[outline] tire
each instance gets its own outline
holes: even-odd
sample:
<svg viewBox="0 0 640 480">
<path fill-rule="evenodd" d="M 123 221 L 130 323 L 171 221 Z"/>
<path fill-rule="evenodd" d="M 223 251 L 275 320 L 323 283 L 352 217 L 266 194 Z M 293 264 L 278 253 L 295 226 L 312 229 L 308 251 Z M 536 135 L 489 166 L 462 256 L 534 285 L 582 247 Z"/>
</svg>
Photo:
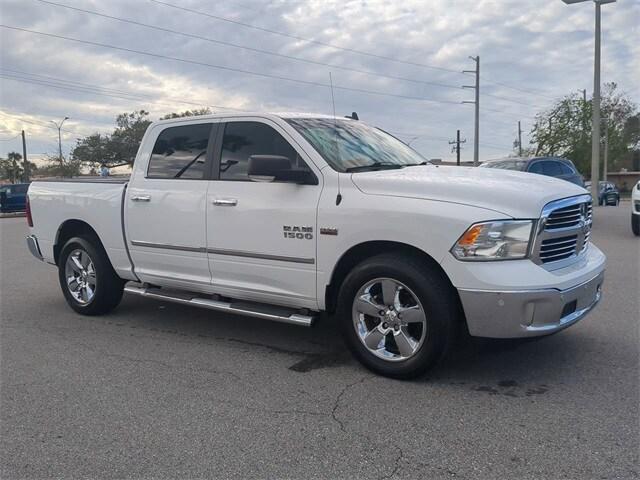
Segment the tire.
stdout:
<svg viewBox="0 0 640 480">
<path fill-rule="evenodd" d="M 94 236 L 88 235 L 87 236 L 75 237 L 68 240 L 62 249 L 58 261 L 59 281 L 64 297 L 71 308 L 82 315 L 99 315 L 107 313 L 112 310 L 120 303 L 123 293 L 125 282 L 117 276 L 98 238 Z M 74 280 L 67 280 L 73 276 Z"/>
<path fill-rule="evenodd" d="M 342 284 L 338 297 L 337 308 L 338 323 L 348 348 L 365 367 L 384 376 L 401 379 L 413 378 L 423 374 L 437 363 L 445 354 L 453 342 L 460 317 L 459 303 L 453 287 L 442 273 L 430 267 L 420 258 L 399 254 L 382 254 L 360 263 L 347 276 Z M 365 339 L 370 343 L 369 347 L 365 345 Z"/>
<path fill-rule="evenodd" d="M 632 213 L 631 217 L 631 222 L 632 230 L 635 236 L 640 236 L 640 215 L 634 214 Z"/>
</svg>

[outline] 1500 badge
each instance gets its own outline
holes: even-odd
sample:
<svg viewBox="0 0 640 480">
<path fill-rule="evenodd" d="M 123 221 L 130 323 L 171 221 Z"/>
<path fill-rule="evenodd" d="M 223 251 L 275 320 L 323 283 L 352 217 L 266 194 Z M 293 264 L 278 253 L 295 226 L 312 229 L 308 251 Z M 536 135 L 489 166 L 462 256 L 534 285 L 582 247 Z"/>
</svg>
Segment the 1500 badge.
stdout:
<svg viewBox="0 0 640 480">
<path fill-rule="evenodd" d="M 284 238 L 291 239 L 304 239 L 309 240 L 313 239 L 313 228 L 305 226 L 290 226 L 284 225 L 283 230 Z"/>
</svg>

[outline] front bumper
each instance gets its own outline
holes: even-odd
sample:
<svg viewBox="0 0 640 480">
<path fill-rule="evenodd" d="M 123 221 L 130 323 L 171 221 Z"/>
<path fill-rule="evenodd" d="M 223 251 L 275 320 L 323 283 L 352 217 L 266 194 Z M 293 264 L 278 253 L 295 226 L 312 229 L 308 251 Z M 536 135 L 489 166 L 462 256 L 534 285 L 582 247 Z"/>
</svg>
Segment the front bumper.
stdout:
<svg viewBox="0 0 640 480">
<path fill-rule="evenodd" d="M 43 258 L 37 238 L 35 235 L 28 235 L 26 239 L 27 246 L 32 255 L 39 260 L 43 261 Z"/>
<path fill-rule="evenodd" d="M 473 336 L 497 338 L 510 338 L 546 335 L 564 329 L 577 322 L 589 313 L 601 299 L 604 270 L 591 279 L 563 290 L 551 288 L 538 290 L 500 291 L 459 289 L 459 294 L 466 316 L 469 333 Z"/>
</svg>

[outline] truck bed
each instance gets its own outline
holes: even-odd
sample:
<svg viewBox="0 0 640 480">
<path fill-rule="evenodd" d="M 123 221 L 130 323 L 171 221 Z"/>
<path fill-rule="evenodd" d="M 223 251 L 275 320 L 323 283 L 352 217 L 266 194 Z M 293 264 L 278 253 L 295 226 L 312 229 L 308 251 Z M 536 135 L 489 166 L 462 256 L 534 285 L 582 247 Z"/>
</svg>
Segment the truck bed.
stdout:
<svg viewBox="0 0 640 480">
<path fill-rule="evenodd" d="M 89 178 L 40 180 L 32 182 L 28 192 L 34 226 L 33 232 L 38 238 L 43 259 L 50 263 L 55 263 L 54 247 L 61 228 L 67 222 L 84 222 L 93 228 L 102 242 L 116 272 L 124 278 L 135 278 L 132 274 L 132 265 L 129 259 L 124 233 L 123 210 L 123 198 L 127 188 L 128 178 L 114 178 L 89 177 Z"/>
</svg>

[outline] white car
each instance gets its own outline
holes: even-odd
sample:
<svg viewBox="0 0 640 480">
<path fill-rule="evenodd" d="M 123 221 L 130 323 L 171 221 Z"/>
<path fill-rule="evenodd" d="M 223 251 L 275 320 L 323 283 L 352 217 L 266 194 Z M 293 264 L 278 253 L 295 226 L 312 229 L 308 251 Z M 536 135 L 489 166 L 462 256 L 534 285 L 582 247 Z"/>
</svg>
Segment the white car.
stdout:
<svg viewBox="0 0 640 480">
<path fill-rule="evenodd" d="M 632 230 L 635 236 L 640 236 L 640 181 L 632 188 L 631 203 L 631 224 Z"/>
<path fill-rule="evenodd" d="M 418 153 L 391 136 L 358 120 L 317 115 L 285 114 L 226 114 L 166 120 L 151 124 L 142 140 L 130 180 L 35 181 L 28 191 L 31 234 L 26 241 L 34 256 L 58 267 L 61 289 L 69 305 L 80 314 L 101 315 L 117 307 L 124 292 L 188 305 L 308 326 L 324 311 L 337 315 L 347 345 L 365 366 L 384 375 L 405 378 L 421 374 L 440 359 L 461 327 L 474 336 L 503 338 L 547 335 L 567 327 L 584 317 L 600 300 L 606 256 L 590 241 L 592 205 L 583 188 L 561 180 L 519 172 L 429 165 Z"/>
</svg>

